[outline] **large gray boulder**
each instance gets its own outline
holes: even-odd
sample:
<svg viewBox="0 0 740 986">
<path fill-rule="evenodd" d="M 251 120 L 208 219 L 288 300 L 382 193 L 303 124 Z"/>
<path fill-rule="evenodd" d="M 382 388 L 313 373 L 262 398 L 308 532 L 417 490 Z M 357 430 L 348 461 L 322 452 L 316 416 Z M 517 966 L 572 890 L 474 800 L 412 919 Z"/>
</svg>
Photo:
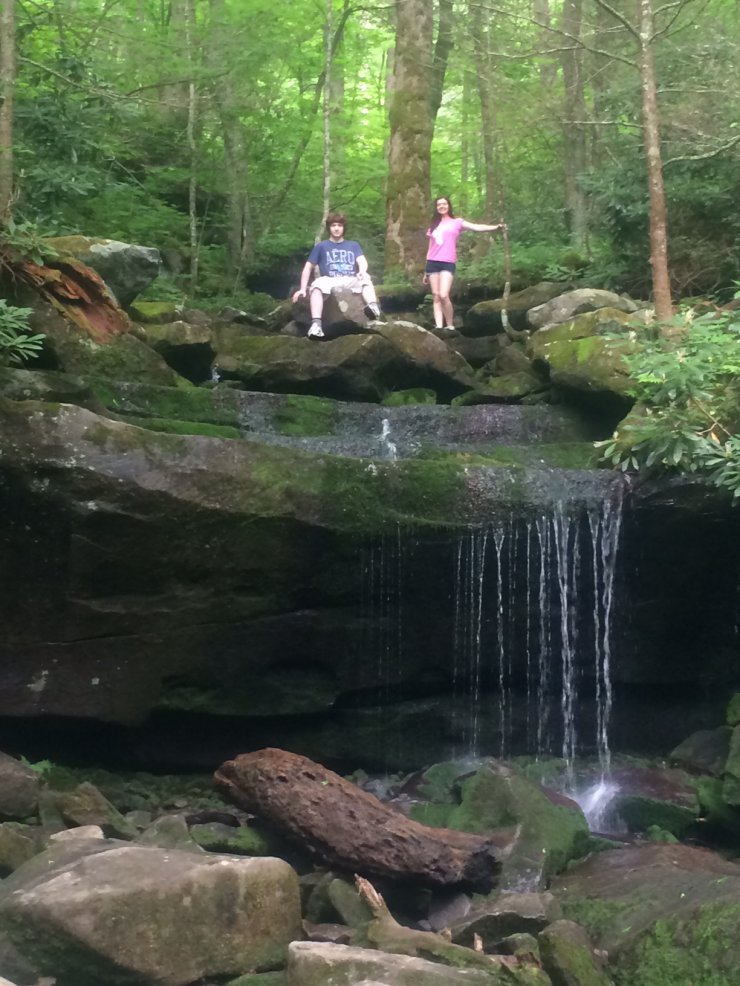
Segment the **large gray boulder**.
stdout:
<svg viewBox="0 0 740 986">
<path fill-rule="evenodd" d="M 527 321 L 530 328 L 539 329 L 545 326 L 564 322 L 579 314 L 594 311 L 601 308 L 609 308 L 628 313 L 635 313 L 639 308 L 631 299 L 605 290 L 585 288 L 579 288 L 562 294 L 528 311 Z"/>
<path fill-rule="evenodd" d="M 61 257 L 70 256 L 91 267 L 99 274 L 116 298 L 120 305 L 127 306 L 158 277 L 161 265 L 161 254 L 156 248 L 130 244 L 115 240 L 75 235 L 51 238 L 46 241 Z"/>
<path fill-rule="evenodd" d="M 274 968 L 284 962 L 289 941 L 301 936 L 297 875 L 287 863 L 273 858 L 248 859 L 219 856 L 209 857 L 101 840 L 80 840 L 56 845 L 15 871 L 0 887 L 0 969 L 26 981 L 29 973 L 53 977 L 58 986 L 100 986 L 103 982 L 126 986 L 183 986 L 203 979 L 232 977 L 245 972 Z"/>
</svg>

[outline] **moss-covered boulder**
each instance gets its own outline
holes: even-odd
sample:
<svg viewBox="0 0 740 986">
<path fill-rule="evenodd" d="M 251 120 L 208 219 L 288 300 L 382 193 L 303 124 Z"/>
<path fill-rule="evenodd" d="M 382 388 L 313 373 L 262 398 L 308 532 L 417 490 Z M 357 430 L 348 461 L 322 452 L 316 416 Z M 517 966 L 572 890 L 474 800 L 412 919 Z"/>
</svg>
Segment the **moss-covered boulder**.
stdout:
<svg viewBox="0 0 740 986">
<path fill-rule="evenodd" d="M 181 379 L 165 362 L 161 356 L 131 331 L 114 336 L 107 341 L 96 341 L 48 305 L 39 303 L 28 321 L 34 331 L 45 334 L 44 347 L 41 360 L 45 367 L 81 377 L 88 385 L 94 379 L 130 380 L 173 386 Z"/>
<path fill-rule="evenodd" d="M 37 400 L 48 402 L 85 405 L 94 399 L 93 389 L 78 376 L 54 371 L 32 370 L 20 368 L 0 367 L 0 396 L 16 401 Z"/>
<path fill-rule="evenodd" d="M 723 800 L 729 805 L 736 807 L 740 807 L 740 726 L 735 726 L 732 731 L 727 758 L 722 771 L 722 778 L 723 782 L 722 791 Z"/>
<path fill-rule="evenodd" d="M 102 983 L 185 986 L 196 981 L 231 978 L 245 971 L 272 970 L 285 962 L 288 943 L 301 935 L 297 876 L 288 864 L 278 859 L 242 859 L 128 845 L 104 840 L 87 840 L 61 844 L 22 866 L 0 886 L 0 965 L 9 974 L 34 972 L 36 976 L 52 976 L 60 986 L 98 986 Z"/>
<path fill-rule="evenodd" d="M 709 851 L 681 845 L 653 844 L 597 853 L 553 881 L 552 889 L 568 917 L 586 928 L 595 947 L 608 954 L 607 971 L 617 986 L 735 986 L 740 965 L 740 944 L 737 934 L 737 923 L 740 918 L 740 865 Z"/>
<path fill-rule="evenodd" d="M 726 716 L 726 721 L 728 726 L 733 727 L 740 725 L 740 693 L 733 695 L 728 704 Z"/>
<path fill-rule="evenodd" d="M 697 796 L 695 779 L 682 770 L 656 765 L 627 764 L 614 770 L 612 778 L 619 788 L 614 796 L 613 807 L 630 832 L 647 832 L 652 828 L 659 829 L 680 837 L 700 814 L 700 804 Z"/>
<path fill-rule="evenodd" d="M 509 322 L 514 329 L 521 330 L 528 328 L 527 311 L 539 306 L 562 294 L 563 283 L 538 282 L 539 283 L 510 295 L 505 306 L 503 298 L 478 302 L 465 313 L 462 330 L 464 336 L 477 337 L 503 332 L 503 326 L 501 316 L 502 310 L 506 307 Z"/>
<path fill-rule="evenodd" d="M 391 323 L 378 327 L 374 334 L 350 335 L 318 344 L 312 340 L 286 337 L 231 338 L 227 348 L 220 348 L 216 355 L 216 362 L 223 377 L 240 380 L 248 389 L 285 393 L 309 394 L 361 401 L 380 401 L 388 392 L 415 387 L 430 387 L 447 400 L 466 389 L 472 381 L 472 372 L 464 361 L 430 333 L 411 323 Z"/>
<path fill-rule="evenodd" d="M 67 824 L 79 826 L 98 825 L 107 836 L 129 839 L 136 838 L 137 830 L 94 785 L 84 781 L 73 790 L 59 794 L 56 802 L 58 810 Z"/>
<path fill-rule="evenodd" d="M 583 313 L 587 313 L 602 309 L 609 309 L 627 313 L 635 313 L 639 308 L 631 298 L 600 289 L 580 288 L 559 294 L 537 307 L 532 306 L 527 315 L 527 322 L 529 327 L 536 330 L 551 325 L 566 322 Z"/>
<path fill-rule="evenodd" d="M 530 337 L 527 347 L 527 353 L 535 364 L 547 369 L 553 385 L 584 395 L 610 395 L 625 401 L 625 411 L 628 405 L 626 396 L 631 383 L 622 356 L 634 350 L 636 343 L 630 335 L 629 316 L 615 309 L 601 309 L 595 312 L 582 315 L 564 323 L 541 329 Z"/>
<path fill-rule="evenodd" d="M 129 307 L 130 316 L 137 322 L 147 324 L 155 324 L 175 322 L 182 317 L 182 306 L 172 301 L 148 301 L 140 300 L 132 303 Z"/>
<path fill-rule="evenodd" d="M 472 776 L 455 781 L 450 795 L 439 805 L 419 806 L 412 809 L 412 816 L 428 824 L 477 833 L 507 831 L 512 835 L 504 837 L 508 843 L 504 857 L 500 883 L 501 889 L 532 890 L 544 888 L 552 875 L 560 871 L 572 860 L 584 855 L 589 845 L 588 826 L 580 808 L 572 801 L 531 781 L 517 770 L 491 760 L 478 769 Z M 435 783 L 450 784 L 449 775 L 437 768 Z M 449 803 L 453 797 L 460 803 Z"/>
<path fill-rule="evenodd" d="M 542 963 L 554 986 L 612 986 L 612 981 L 603 968 L 603 961 L 594 954 L 593 946 L 585 929 L 574 922 L 566 920 L 557 920 L 544 929 L 539 935 L 538 942 Z"/>
<path fill-rule="evenodd" d="M 533 372 L 521 371 L 502 374 L 482 379 L 475 390 L 469 391 L 456 400 L 457 406 L 468 406 L 485 403 L 517 403 L 536 394 L 542 394 L 547 390 L 549 385 L 543 380 L 541 376 Z"/>
<path fill-rule="evenodd" d="M 200 383 L 211 379 L 212 367 L 215 352 L 213 328 L 207 324 L 193 324 L 183 321 L 175 321 L 144 326 L 145 341 L 154 351 L 160 354 L 167 364 L 179 374 L 194 383 Z"/>
</svg>

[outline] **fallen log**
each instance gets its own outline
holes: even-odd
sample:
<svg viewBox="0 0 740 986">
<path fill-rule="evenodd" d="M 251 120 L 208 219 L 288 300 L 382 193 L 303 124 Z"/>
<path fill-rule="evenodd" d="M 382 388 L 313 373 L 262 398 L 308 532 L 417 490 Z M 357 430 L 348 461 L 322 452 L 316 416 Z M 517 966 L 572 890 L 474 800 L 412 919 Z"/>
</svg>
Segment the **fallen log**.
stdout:
<svg viewBox="0 0 740 986">
<path fill-rule="evenodd" d="M 414 881 L 433 886 L 453 886 L 485 892 L 491 889 L 500 870 L 500 853 L 490 838 L 452 830 L 431 828 L 414 821 L 332 772 L 304 757 L 277 749 L 269 748 L 239 756 L 223 764 L 215 774 L 216 783 L 234 803 L 268 821 L 284 836 L 297 842 L 325 863 L 356 873 Z"/>
</svg>

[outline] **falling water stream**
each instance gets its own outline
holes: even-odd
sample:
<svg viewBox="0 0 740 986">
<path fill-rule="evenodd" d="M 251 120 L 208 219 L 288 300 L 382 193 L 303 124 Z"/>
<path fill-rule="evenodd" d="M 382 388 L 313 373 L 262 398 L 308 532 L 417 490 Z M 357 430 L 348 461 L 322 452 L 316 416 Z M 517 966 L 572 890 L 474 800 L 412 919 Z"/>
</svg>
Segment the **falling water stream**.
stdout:
<svg viewBox="0 0 740 986">
<path fill-rule="evenodd" d="M 604 501 L 591 504 L 559 502 L 537 516 L 524 517 L 508 512 L 485 525 L 473 527 L 458 534 L 453 545 L 450 610 L 450 669 L 456 757 L 497 756 L 503 758 L 522 753 L 539 758 L 558 756 L 565 764 L 565 790 L 598 815 L 611 791 L 609 731 L 613 705 L 611 667 L 616 565 L 622 517 L 622 489 L 617 483 Z M 366 554 L 364 563 L 369 626 L 377 626 L 373 647 L 385 687 L 384 698 L 391 700 L 404 645 L 404 540 L 399 529 L 393 537 L 386 535 Z M 581 795 L 576 792 L 575 758 L 586 755 L 598 758 L 599 780 Z M 386 428 L 382 440 L 392 449 Z"/>
</svg>

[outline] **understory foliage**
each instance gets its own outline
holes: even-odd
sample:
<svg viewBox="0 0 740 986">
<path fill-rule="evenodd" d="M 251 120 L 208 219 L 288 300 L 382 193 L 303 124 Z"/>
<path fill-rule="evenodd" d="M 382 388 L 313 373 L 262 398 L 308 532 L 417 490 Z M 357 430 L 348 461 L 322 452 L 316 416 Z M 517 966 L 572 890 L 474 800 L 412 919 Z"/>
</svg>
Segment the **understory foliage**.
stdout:
<svg viewBox="0 0 740 986">
<path fill-rule="evenodd" d="M 0 299 L 0 362 L 20 363 L 38 353 L 42 347 L 44 336 L 40 334 L 35 334 L 28 331 L 27 318 L 32 313 L 30 309 L 16 307 L 8 304 L 4 299 Z"/>
<path fill-rule="evenodd" d="M 637 404 L 611 439 L 598 443 L 603 459 L 624 471 L 632 470 L 649 474 L 669 472 L 700 475 L 740 499 L 740 311 L 717 310 L 698 315 L 688 308 L 670 323 L 652 326 L 648 333 L 641 329 L 639 350 L 623 357 L 634 382 L 632 392 Z"/>
</svg>

